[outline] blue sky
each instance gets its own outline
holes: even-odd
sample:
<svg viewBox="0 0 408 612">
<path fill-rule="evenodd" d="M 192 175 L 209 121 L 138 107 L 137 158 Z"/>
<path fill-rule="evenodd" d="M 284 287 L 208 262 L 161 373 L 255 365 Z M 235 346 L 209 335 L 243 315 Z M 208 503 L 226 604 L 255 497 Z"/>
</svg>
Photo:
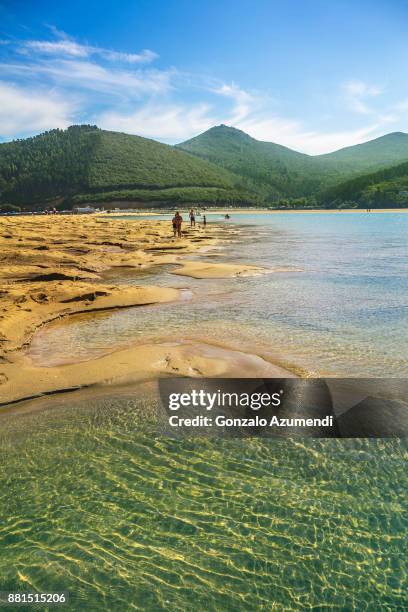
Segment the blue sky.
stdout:
<svg viewBox="0 0 408 612">
<path fill-rule="evenodd" d="M 137 134 L 170 143 L 180 142 L 222 122 L 237 127 L 258 139 L 272 141 L 312 154 L 326 152 L 368 140 L 389 132 L 408 130 L 408 82 L 406 76 L 408 61 L 408 6 L 405 1 L 319 0 L 216 0 L 169 0 L 97 1 L 0 0 L 0 140 L 5 141 L 76 123 L 94 123 L 103 128 Z"/>
</svg>

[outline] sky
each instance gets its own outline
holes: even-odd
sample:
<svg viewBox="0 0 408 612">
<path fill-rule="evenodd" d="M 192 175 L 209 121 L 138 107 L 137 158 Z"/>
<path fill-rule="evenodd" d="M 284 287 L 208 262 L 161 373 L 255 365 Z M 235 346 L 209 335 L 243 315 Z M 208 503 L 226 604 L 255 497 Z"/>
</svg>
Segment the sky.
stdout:
<svg viewBox="0 0 408 612">
<path fill-rule="evenodd" d="M 81 0 L 0 0 L 0 142 L 30 136 L 55 128 L 64 128 L 72 124 L 91 123 L 105 129 L 137 134 L 171 144 L 181 142 L 221 123 L 241 129 L 259 140 L 272 141 L 309 154 L 320 154 L 369 140 L 390 132 L 408 131 L 408 81 L 405 74 L 408 61 L 408 2 L 398 0 L 200 0 Z"/>
</svg>

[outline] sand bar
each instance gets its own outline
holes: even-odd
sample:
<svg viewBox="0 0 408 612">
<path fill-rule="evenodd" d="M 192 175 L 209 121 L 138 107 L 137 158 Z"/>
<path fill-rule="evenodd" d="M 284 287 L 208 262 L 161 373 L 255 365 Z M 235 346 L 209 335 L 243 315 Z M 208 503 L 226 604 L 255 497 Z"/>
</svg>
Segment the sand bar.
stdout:
<svg viewBox="0 0 408 612">
<path fill-rule="evenodd" d="M 180 290 L 171 287 L 139 286 L 107 282 L 103 274 L 116 268 L 118 275 L 128 269 L 145 270 L 163 264 L 177 264 L 181 266 L 176 272 L 196 278 L 222 278 L 262 273 L 262 269 L 247 265 L 209 263 L 196 261 L 181 262 L 181 258 L 227 242 L 240 230 L 232 227 L 227 230 L 214 224 L 209 227 L 186 228 L 182 239 L 174 239 L 169 222 L 153 220 L 129 221 L 94 215 L 86 216 L 0 217 L 0 405 L 46 394 L 98 385 L 117 385 L 165 376 L 280 376 L 291 375 L 287 371 L 258 356 L 198 342 L 184 341 L 173 343 L 143 344 L 125 349 L 117 349 L 106 355 L 84 362 L 52 367 L 37 367 L 21 349 L 28 346 L 35 331 L 50 321 L 80 313 L 92 313 L 97 311 L 153 304 L 180 299 Z"/>
<path fill-rule="evenodd" d="M 268 270 L 257 266 L 236 264 L 199 262 L 186 261 L 178 268 L 172 271 L 172 274 L 180 275 L 198 279 L 211 278 L 229 278 L 243 276 L 252 276 L 262 274 L 268 272 Z"/>
</svg>

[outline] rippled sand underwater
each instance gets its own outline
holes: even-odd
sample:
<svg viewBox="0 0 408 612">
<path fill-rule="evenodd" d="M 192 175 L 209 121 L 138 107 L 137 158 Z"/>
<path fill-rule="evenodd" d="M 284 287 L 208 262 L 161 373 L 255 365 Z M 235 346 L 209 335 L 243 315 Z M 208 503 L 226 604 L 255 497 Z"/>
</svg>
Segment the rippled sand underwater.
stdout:
<svg viewBox="0 0 408 612">
<path fill-rule="evenodd" d="M 295 610 L 299 609 L 384 610 L 407 610 L 406 536 L 408 524 L 407 499 L 407 442 L 398 440 L 260 440 L 209 439 L 175 440 L 156 437 L 151 398 L 148 385 L 141 400 L 131 393 L 107 397 L 62 396 L 39 402 L 41 410 L 3 415 L 0 420 L 1 485 L 0 492 L 0 590 L 69 591 L 69 610 Z"/>
</svg>

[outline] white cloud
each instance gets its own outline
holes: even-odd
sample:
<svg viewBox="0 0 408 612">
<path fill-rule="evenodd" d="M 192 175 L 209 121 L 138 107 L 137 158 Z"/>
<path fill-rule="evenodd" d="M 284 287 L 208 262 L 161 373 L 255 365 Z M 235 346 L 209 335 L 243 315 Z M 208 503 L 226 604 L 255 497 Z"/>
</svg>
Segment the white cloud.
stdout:
<svg viewBox="0 0 408 612">
<path fill-rule="evenodd" d="M 98 49 L 96 52 L 106 59 L 114 61 L 119 61 L 126 62 L 131 64 L 136 63 L 149 63 L 153 61 L 159 57 L 156 53 L 148 49 L 143 49 L 139 54 L 131 53 L 120 52 L 104 49 Z"/>
<path fill-rule="evenodd" d="M 88 48 L 73 41 L 69 40 L 63 40 L 51 42 L 52 41 L 44 41 L 32 40 L 24 43 L 23 47 L 19 51 L 26 54 L 30 51 L 36 51 L 42 53 L 53 55 L 65 55 L 79 57 L 88 57 L 89 53 Z"/>
<path fill-rule="evenodd" d="M 144 49 L 139 53 L 130 53 L 107 49 L 102 47 L 80 44 L 63 32 L 59 31 L 55 28 L 51 28 L 58 39 L 53 41 L 35 40 L 24 41 L 19 49 L 20 53 L 26 54 L 33 51 L 42 54 L 53 56 L 66 56 L 80 58 L 87 58 L 91 56 L 99 56 L 107 60 L 117 62 L 122 62 L 131 64 L 150 63 L 158 57 L 156 53 L 148 49 Z"/>
<path fill-rule="evenodd" d="M 307 131 L 301 122 L 275 116 L 273 117 L 249 117 L 236 126 L 258 140 L 274 142 L 311 155 L 317 155 L 363 142 L 379 135 L 378 131 L 380 126 L 376 124 L 369 125 L 359 129 L 330 132 Z"/>
<path fill-rule="evenodd" d="M 381 134 L 381 122 L 371 123 L 358 129 L 328 132 L 322 132 L 306 129 L 301 121 L 274 115 L 265 108 L 265 100 L 247 92 L 235 85 L 221 84 L 210 89 L 213 94 L 231 99 L 232 103 L 231 107 L 222 113 L 216 110 L 217 105 L 199 104 L 192 106 L 182 104 L 156 103 L 148 103 L 134 111 L 122 112 L 118 110 L 109 110 L 99 115 L 94 121 L 104 129 L 126 132 L 152 138 L 171 143 L 177 143 L 196 135 L 215 125 L 222 123 L 241 129 L 258 140 L 278 143 L 288 147 L 308 154 L 315 155 L 335 150 L 347 146 L 364 142 Z"/>
<path fill-rule="evenodd" d="M 70 59 L 54 59 L 50 61 L 40 61 L 23 64 L 15 63 L 2 63 L 0 67 L 4 73 L 29 79 L 45 77 L 51 78 L 55 86 L 61 88 L 65 86 L 107 93 L 121 97 L 135 97 L 145 94 L 162 94 L 170 90 L 170 80 L 172 72 L 153 70 L 140 70 L 134 71 L 108 68 L 95 62 Z"/>
<path fill-rule="evenodd" d="M 351 111 L 360 116 L 360 124 L 354 129 L 333 128 L 321 131 L 322 117 L 316 127 L 308 127 L 301 119 L 288 117 L 284 111 L 277 112 L 276 102 L 264 93 L 246 91 L 236 83 L 222 83 L 198 74 L 179 73 L 176 69 L 158 70 L 145 65 L 158 57 L 148 49 L 135 54 L 84 44 L 51 27 L 55 39 L 13 42 L 9 48 L 14 56 L 9 53 L 0 68 L 10 83 L 0 83 L 0 135 L 5 138 L 34 133 L 54 127 L 66 127 L 76 115 L 76 120 L 97 123 L 102 128 L 138 134 L 171 143 L 181 142 L 217 124 L 224 123 L 241 129 L 259 140 L 272 141 L 309 154 L 318 154 L 359 143 L 382 134 L 390 123 L 397 122 L 404 111 L 408 110 L 408 100 L 403 100 L 397 105 L 380 108 L 382 89 L 360 80 L 349 80 L 330 98 L 334 105 L 340 101 L 343 111 Z M 349 117 L 340 115 L 344 126 Z"/>
<path fill-rule="evenodd" d="M 0 82 L 0 138 L 6 138 L 15 137 L 19 135 L 26 135 L 54 128 L 65 128 L 73 122 L 74 108 L 67 100 L 49 92 L 44 92 L 16 86 L 10 83 Z"/>
<path fill-rule="evenodd" d="M 370 85 L 360 80 L 351 80 L 343 84 L 343 90 L 345 94 L 347 104 L 350 110 L 359 114 L 364 114 L 366 115 L 375 114 L 375 111 L 367 104 L 366 100 L 380 96 L 383 92 L 383 90 L 375 86 Z"/>
<path fill-rule="evenodd" d="M 211 109 L 206 103 L 190 107 L 182 105 L 159 105 L 155 103 L 151 103 L 131 113 L 121 113 L 114 110 L 103 113 L 96 119 L 98 125 L 106 130 L 120 131 L 160 140 L 171 143 L 179 142 L 208 129 L 216 123 L 217 119 L 209 114 Z"/>
<path fill-rule="evenodd" d="M 257 104 L 257 98 L 239 87 L 233 83 L 231 85 L 223 84 L 218 87 L 211 90 L 215 94 L 232 99 L 234 106 L 228 121 L 232 124 L 238 123 L 246 118 L 255 108 Z"/>
<path fill-rule="evenodd" d="M 231 98 L 234 103 L 229 115 L 218 121 L 239 128 L 258 140 L 278 143 L 293 149 L 312 155 L 316 155 L 363 142 L 378 135 L 381 125 L 395 120 L 395 116 L 389 115 L 381 116 L 374 122 L 355 130 L 324 132 L 312 130 L 307 130 L 301 121 L 276 115 L 268 109 L 269 100 L 262 96 L 248 93 L 234 84 L 230 85 L 223 85 L 212 90 L 214 93 Z M 380 95 L 381 89 L 371 87 L 360 81 L 350 81 L 347 85 L 348 93 L 356 95 L 366 95 L 375 96 Z"/>
<path fill-rule="evenodd" d="M 362 143 L 382 135 L 378 125 L 374 124 L 355 130 L 347 130 L 335 132 L 305 132 L 295 133 L 294 138 L 287 141 L 292 143 L 289 146 L 295 147 L 295 143 L 297 143 L 297 150 L 313 155 L 321 154 L 331 152 L 346 147 Z"/>
<path fill-rule="evenodd" d="M 352 80 L 345 83 L 344 86 L 345 91 L 351 95 L 360 96 L 377 96 L 384 92 L 383 90 L 375 86 L 368 85 L 368 84 L 360 80 Z"/>
<path fill-rule="evenodd" d="M 142 71 L 129 71 L 118 69 L 109 69 L 94 62 L 67 60 L 63 60 L 35 66 L 35 70 L 46 73 L 56 79 L 61 83 L 70 83 L 88 89 L 113 93 L 123 97 L 144 94 L 157 94 L 166 92 L 170 86 L 170 73 L 161 71 L 146 70 Z"/>
</svg>

